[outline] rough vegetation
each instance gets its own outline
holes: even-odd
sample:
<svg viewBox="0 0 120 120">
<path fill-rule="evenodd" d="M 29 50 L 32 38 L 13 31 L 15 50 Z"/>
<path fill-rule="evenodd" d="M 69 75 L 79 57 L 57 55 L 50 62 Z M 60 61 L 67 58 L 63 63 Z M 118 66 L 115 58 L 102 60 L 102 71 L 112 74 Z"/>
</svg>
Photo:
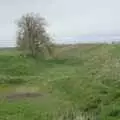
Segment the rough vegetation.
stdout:
<svg viewBox="0 0 120 120">
<path fill-rule="evenodd" d="M 56 59 L 47 60 L 41 59 L 34 59 L 28 56 L 26 58 L 22 57 L 18 51 L 14 50 L 2 50 L 0 53 L 0 97 L 0 114 L 0 119 L 14 120 L 18 119 L 19 120 L 59 120 L 95 120 L 119 120 L 120 116 L 120 73 L 119 75 L 120 68 L 120 55 L 119 53 L 120 49 L 120 45 L 106 45 L 79 45 L 69 48 L 64 49 L 60 47 L 56 47 Z M 5 96 L 13 94 L 23 93 L 23 94 L 29 92 L 42 94 L 44 96 L 25 97 L 22 99 L 16 99 L 8 100 Z"/>
</svg>

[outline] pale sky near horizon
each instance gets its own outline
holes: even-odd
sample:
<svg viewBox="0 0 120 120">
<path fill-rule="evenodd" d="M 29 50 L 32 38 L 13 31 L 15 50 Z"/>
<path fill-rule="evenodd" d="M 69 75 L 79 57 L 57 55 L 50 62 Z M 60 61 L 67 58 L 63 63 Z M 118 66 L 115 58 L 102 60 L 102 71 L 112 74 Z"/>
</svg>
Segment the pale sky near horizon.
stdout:
<svg viewBox="0 0 120 120">
<path fill-rule="evenodd" d="M 39 13 L 42 15 L 41 16 L 45 17 L 49 25 L 49 33 L 54 37 L 57 39 L 67 39 L 72 37 L 72 38 L 84 35 L 84 36 L 91 35 L 95 36 L 98 35 L 111 35 L 115 36 L 115 35 L 119 36 L 120 34 L 120 0 L 0 0 L 0 16 L 1 14 L 0 21 L 0 46 L 13 46 L 15 43 L 15 37 L 16 31 L 15 20 L 19 19 L 20 16 L 25 13 L 32 12 Z"/>
</svg>

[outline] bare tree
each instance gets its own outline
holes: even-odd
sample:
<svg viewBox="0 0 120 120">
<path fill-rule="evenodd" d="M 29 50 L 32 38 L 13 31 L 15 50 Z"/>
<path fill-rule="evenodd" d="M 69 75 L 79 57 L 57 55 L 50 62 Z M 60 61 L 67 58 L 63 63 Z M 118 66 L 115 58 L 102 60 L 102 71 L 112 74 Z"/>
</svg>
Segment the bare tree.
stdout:
<svg viewBox="0 0 120 120">
<path fill-rule="evenodd" d="M 52 55 L 52 51 L 53 45 L 51 41 L 50 37 L 46 31 L 45 27 L 46 27 L 47 24 L 46 23 L 44 18 L 40 17 L 40 15 L 32 13 L 30 13 L 23 15 L 17 22 L 18 29 L 17 32 L 17 47 L 18 47 L 23 51 L 24 51 L 25 54 L 29 54 L 33 56 L 34 57 L 35 57 L 40 54 L 45 55 L 46 53 L 50 55 Z"/>
</svg>

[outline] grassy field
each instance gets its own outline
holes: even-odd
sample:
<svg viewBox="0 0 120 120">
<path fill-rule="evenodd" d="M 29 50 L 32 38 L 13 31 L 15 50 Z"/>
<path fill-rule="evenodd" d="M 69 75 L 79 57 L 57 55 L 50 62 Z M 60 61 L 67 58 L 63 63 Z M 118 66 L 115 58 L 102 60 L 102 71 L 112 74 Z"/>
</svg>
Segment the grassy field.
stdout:
<svg viewBox="0 0 120 120">
<path fill-rule="evenodd" d="M 56 51 L 56 58 L 48 60 L 38 59 L 33 59 L 29 57 L 20 57 L 19 52 L 12 50 L 1 50 L 0 55 L 0 120 L 81 120 L 80 118 L 84 118 L 82 120 L 89 120 L 87 117 L 90 117 L 90 120 L 120 120 L 120 69 L 120 45 L 108 45 L 100 44 L 102 45 L 88 44 L 90 45 L 63 46 L 59 46 Z M 29 92 L 33 95 L 24 95 Z M 34 94 L 39 93 L 38 96 Z"/>
</svg>

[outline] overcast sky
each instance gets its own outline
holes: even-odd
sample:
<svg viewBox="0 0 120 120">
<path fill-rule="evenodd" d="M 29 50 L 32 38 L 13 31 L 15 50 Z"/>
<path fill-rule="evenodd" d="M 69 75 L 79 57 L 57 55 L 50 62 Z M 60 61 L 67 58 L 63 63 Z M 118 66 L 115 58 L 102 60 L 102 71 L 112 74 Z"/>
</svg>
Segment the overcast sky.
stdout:
<svg viewBox="0 0 120 120">
<path fill-rule="evenodd" d="M 32 12 L 39 13 L 42 15 L 41 16 L 45 17 L 47 21 L 49 24 L 49 33 L 57 39 L 61 40 L 68 39 L 73 39 L 74 37 L 93 35 L 91 36 L 102 35 L 111 35 L 119 37 L 120 31 L 120 0 L 0 0 L 0 46 L 13 46 L 15 43 L 15 30 L 16 32 L 15 20 L 19 18 L 23 13 Z"/>
</svg>

